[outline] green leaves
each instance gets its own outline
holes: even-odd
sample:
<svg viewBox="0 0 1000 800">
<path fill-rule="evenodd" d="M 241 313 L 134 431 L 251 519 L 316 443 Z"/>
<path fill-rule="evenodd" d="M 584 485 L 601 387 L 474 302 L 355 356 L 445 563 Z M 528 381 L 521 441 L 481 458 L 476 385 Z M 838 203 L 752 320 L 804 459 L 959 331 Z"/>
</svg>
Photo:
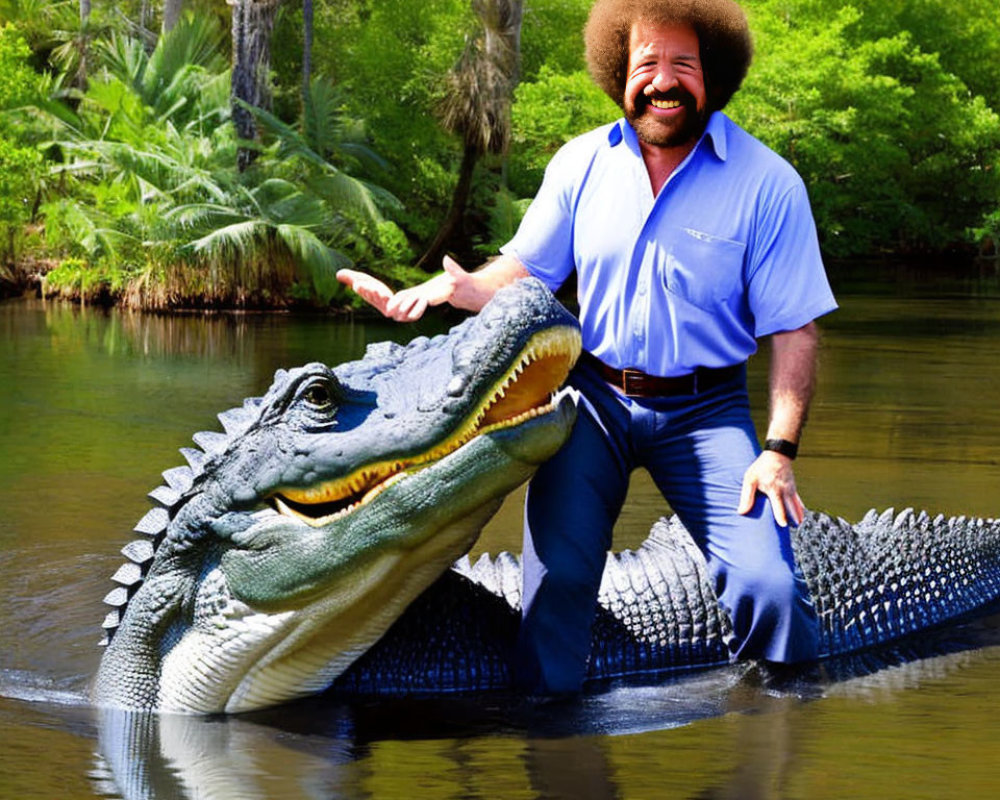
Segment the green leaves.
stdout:
<svg viewBox="0 0 1000 800">
<path fill-rule="evenodd" d="M 258 163 L 241 175 L 236 168 L 236 140 L 229 119 L 228 67 L 221 54 L 221 29 L 211 18 L 189 18 L 162 37 L 150 54 L 139 40 L 113 34 L 97 48 L 103 69 L 93 72 L 75 114 L 62 115 L 58 139 L 66 161 L 53 169 L 69 190 L 69 197 L 51 206 L 54 234 L 62 231 L 69 249 L 110 272 L 137 275 L 134 295 L 146 295 L 146 302 L 281 303 L 281 293 L 301 292 L 291 284 L 297 275 L 312 286 L 314 298 L 326 304 L 339 289 L 334 277 L 336 270 L 352 264 L 351 251 L 362 251 L 381 240 L 382 210 L 399 208 L 399 202 L 386 191 L 345 171 L 382 163 L 359 139 L 360 128 L 341 111 L 339 95 L 323 82 L 315 82 L 305 104 L 306 116 L 295 127 L 266 111 L 245 106 L 260 122 L 265 134 Z"/>
<path fill-rule="evenodd" d="M 974 97 L 960 78 L 943 67 L 939 55 L 924 51 L 915 32 L 896 29 L 889 35 L 882 35 L 892 5 L 882 5 L 873 28 L 868 10 L 831 2 L 764 0 L 753 4 L 752 25 L 756 34 L 757 58 L 744 85 L 726 112 L 789 160 L 807 182 L 825 252 L 837 256 L 871 255 L 883 252 L 908 253 L 946 249 L 962 243 L 968 228 L 1000 201 L 1000 185 L 995 167 L 1000 146 L 1000 120 L 981 97 Z"/>
</svg>

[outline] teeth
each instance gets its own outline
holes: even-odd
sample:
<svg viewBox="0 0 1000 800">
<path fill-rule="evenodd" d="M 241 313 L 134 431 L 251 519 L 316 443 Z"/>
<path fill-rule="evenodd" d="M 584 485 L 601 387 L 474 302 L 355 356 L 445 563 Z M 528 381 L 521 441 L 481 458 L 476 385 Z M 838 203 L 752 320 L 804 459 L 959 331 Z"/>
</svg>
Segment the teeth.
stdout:
<svg viewBox="0 0 1000 800">
<path fill-rule="evenodd" d="M 553 410 L 552 403 L 530 409 L 509 418 L 484 426 L 483 422 L 488 413 L 507 393 L 510 388 L 532 363 L 549 356 L 564 357 L 580 350 L 580 334 L 576 329 L 556 328 L 537 335 L 523 356 L 498 382 L 489 399 L 463 424 L 452 438 L 411 461 L 394 461 L 368 465 L 344 479 L 305 489 L 288 489 L 281 491 L 289 500 L 306 505 L 336 502 L 364 492 L 362 499 L 330 515 L 320 518 L 310 517 L 291 507 L 279 497 L 274 497 L 276 507 L 281 514 L 299 519 L 312 527 L 321 527 L 350 513 L 360 505 L 370 502 L 382 492 L 407 476 L 408 471 L 436 461 L 453 452 L 477 436 L 500 428 L 511 427 Z M 570 366 L 566 358 L 566 372 Z"/>
<path fill-rule="evenodd" d="M 368 503 L 384 490 L 404 479 L 408 473 L 404 472 L 399 472 L 374 487 L 366 493 L 360 502 L 362 504 Z"/>
<path fill-rule="evenodd" d="M 667 101 L 652 99 L 650 99 L 650 104 L 659 109 L 672 109 L 680 107 L 682 105 L 680 101 Z"/>
</svg>

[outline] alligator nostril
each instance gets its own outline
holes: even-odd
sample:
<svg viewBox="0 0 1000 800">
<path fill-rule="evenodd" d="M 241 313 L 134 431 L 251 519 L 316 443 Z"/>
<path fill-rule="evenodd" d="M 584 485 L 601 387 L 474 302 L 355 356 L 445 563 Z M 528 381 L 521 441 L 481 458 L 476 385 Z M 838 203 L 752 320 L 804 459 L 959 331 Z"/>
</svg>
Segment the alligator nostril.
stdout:
<svg viewBox="0 0 1000 800">
<path fill-rule="evenodd" d="M 463 394 L 468 382 L 467 377 L 462 375 L 455 375 L 449 382 L 446 388 L 446 392 L 449 396 L 458 397 Z"/>
</svg>

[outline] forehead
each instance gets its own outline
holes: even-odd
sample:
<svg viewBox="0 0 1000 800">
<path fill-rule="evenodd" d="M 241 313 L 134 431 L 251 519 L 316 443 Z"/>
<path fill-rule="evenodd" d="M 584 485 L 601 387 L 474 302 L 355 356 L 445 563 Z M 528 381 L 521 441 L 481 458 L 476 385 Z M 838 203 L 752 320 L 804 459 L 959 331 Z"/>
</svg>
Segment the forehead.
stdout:
<svg viewBox="0 0 1000 800">
<path fill-rule="evenodd" d="M 699 43 L 697 34 L 692 26 L 682 23 L 673 23 L 653 22 L 640 19 L 633 24 L 630 34 L 629 47 L 630 57 L 634 58 L 637 54 L 655 51 L 681 52 L 697 56 L 699 52 Z"/>
</svg>

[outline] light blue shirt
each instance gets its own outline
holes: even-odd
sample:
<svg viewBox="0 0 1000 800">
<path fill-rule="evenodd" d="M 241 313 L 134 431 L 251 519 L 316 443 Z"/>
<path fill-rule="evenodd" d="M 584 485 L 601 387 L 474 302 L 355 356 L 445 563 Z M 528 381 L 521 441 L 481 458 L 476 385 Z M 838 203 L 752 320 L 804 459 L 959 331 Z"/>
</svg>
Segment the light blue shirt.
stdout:
<svg viewBox="0 0 1000 800">
<path fill-rule="evenodd" d="M 658 376 L 687 374 L 699 366 L 720 367 L 743 362 L 757 350 L 757 337 L 798 328 L 837 307 L 822 264 L 814 223 L 803 181 L 789 164 L 718 111 L 712 115 L 702 138 L 654 198 L 635 132 L 625 119 L 580 136 L 563 146 L 548 165 L 542 185 L 513 239 L 500 251 L 517 256 L 527 269 L 554 290 L 576 271 L 584 348 L 615 368 L 634 367 Z"/>
</svg>

